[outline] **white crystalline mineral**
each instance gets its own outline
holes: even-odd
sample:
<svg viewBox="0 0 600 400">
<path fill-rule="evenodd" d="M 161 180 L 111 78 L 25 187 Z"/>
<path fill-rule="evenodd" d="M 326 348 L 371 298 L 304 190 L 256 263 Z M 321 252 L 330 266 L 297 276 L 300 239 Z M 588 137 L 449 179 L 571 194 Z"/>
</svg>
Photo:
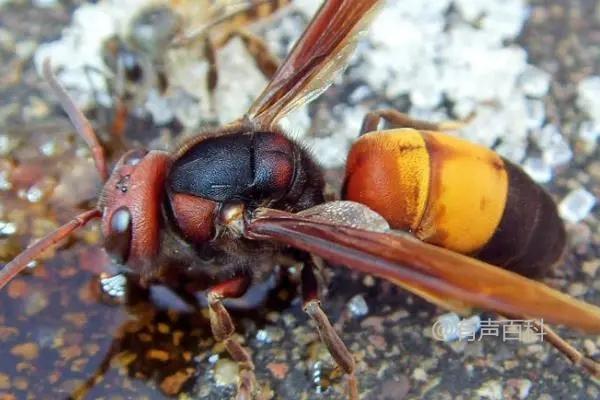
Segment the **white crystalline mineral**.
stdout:
<svg viewBox="0 0 600 400">
<path fill-rule="evenodd" d="M 526 110 L 527 116 L 526 123 L 528 129 L 537 129 L 541 128 L 544 121 L 546 117 L 545 111 L 545 107 L 543 101 L 538 99 L 526 99 Z"/>
<path fill-rule="evenodd" d="M 106 83 L 107 70 L 102 59 L 102 46 L 105 40 L 125 29 L 133 16 L 145 5 L 149 5 L 151 0 L 114 0 L 110 1 L 101 1 L 96 4 L 85 3 L 75 10 L 71 25 L 64 29 L 61 38 L 55 41 L 43 44 L 37 50 L 34 57 L 35 65 L 40 72 L 44 60 L 49 57 L 61 83 L 69 89 L 80 107 L 86 108 L 98 102 L 108 106 L 111 102 Z M 94 91 L 98 97 L 94 98 Z"/>
<path fill-rule="evenodd" d="M 217 59 L 219 67 L 219 77 L 216 94 L 216 100 L 217 104 L 224 104 L 228 107 L 219 107 L 218 111 L 218 118 L 221 123 L 228 123 L 238 118 L 246 112 L 254 99 L 260 94 L 267 82 L 266 78 L 260 73 L 253 60 L 239 39 L 233 39 L 226 47 L 219 51 Z"/>
<path fill-rule="evenodd" d="M 311 16 L 315 14 L 322 2 L 323 1 L 317 0 L 294 0 L 293 3 L 294 7 L 305 15 L 306 18 L 310 18 Z"/>
<path fill-rule="evenodd" d="M 54 6 L 57 2 L 57 0 L 34 0 L 34 5 L 41 7 L 50 7 Z"/>
<path fill-rule="evenodd" d="M 357 295 L 352 297 L 348 303 L 347 306 L 352 316 L 357 317 L 365 316 L 369 311 L 367 303 L 362 295 Z"/>
<path fill-rule="evenodd" d="M 552 167 L 556 167 L 560 166 L 565 165 L 572 159 L 573 153 L 567 140 L 561 135 L 559 140 L 551 146 L 543 150 L 543 155 L 544 161 Z"/>
<path fill-rule="evenodd" d="M 523 168 L 528 175 L 537 182 L 542 183 L 548 183 L 552 178 L 552 170 L 550 165 L 546 163 L 543 158 L 533 157 L 529 157 L 524 161 Z"/>
<path fill-rule="evenodd" d="M 306 107 L 282 120 L 282 126 L 294 137 L 302 139 L 325 167 L 338 167 L 344 164 L 348 149 L 357 136 L 364 114 L 378 107 L 393 107 L 401 99 L 409 100 L 408 111 L 416 117 L 438 121 L 456 118 L 468 120 L 466 127 L 459 134 L 468 139 L 495 149 L 514 162 L 522 162 L 531 139 L 542 155 L 539 161 L 528 160 L 530 173 L 542 182 L 548 178 L 548 170 L 568 163 L 572 157 L 570 145 L 554 125 L 546 125 L 545 99 L 551 80 L 548 73 L 528 63 L 526 51 L 515 43 L 529 12 L 525 0 L 439 0 L 434 2 L 406 1 L 387 1 L 362 39 L 346 73 L 334 81 L 342 85 L 339 92 L 349 100 L 327 108 L 325 118 L 311 118 Z M 42 46 L 35 55 L 37 65 L 50 54 L 62 80 L 81 105 L 89 105 L 95 101 L 91 88 L 96 89 L 101 103 L 110 104 L 100 52 L 102 41 L 116 33 L 123 35 L 135 14 L 150 4 L 162 3 L 167 0 L 101 0 L 95 4 L 85 4 L 78 9 L 71 24 L 58 41 Z M 165 94 L 149 93 L 145 108 L 158 123 L 166 123 L 175 117 L 187 128 L 194 128 L 212 116 L 206 84 L 207 62 L 186 49 L 170 51 L 167 60 L 168 80 L 174 87 Z M 234 41 L 218 52 L 219 83 L 215 94 L 215 109 L 219 122 L 226 123 L 241 116 L 267 82 L 240 41 Z M 285 56 L 320 4 L 321 0 L 297 0 L 273 22 L 259 23 L 257 29 L 275 55 Z M 581 80 L 578 92 L 578 106 L 587 112 L 594 126 L 600 126 L 600 76 Z M 587 144 L 595 142 L 594 131 L 581 128 L 580 137 Z M 314 132 L 316 137 L 304 138 L 307 131 Z M 343 95 L 345 88 L 353 91 Z"/>
<path fill-rule="evenodd" d="M 393 100 L 406 94 L 411 103 L 410 114 L 421 119 L 445 120 L 451 117 L 469 120 L 461 136 L 489 147 L 495 146 L 498 151 L 515 162 L 520 162 L 525 156 L 527 141 L 532 129 L 540 129 L 546 118 L 543 97 L 547 92 L 550 84 L 550 75 L 538 68 L 528 64 L 525 49 L 511 43 L 519 33 L 528 15 L 528 8 L 523 0 L 487 0 L 483 1 L 455 0 L 435 2 L 388 2 L 366 35 L 371 46 L 363 48 L 362 61 L 353 67 L 347 79 L 367 82 L 373 92 Z M 569 157 L 560 157 L 548 152 L 547 159 L 555 166 Z M 328 166 L 333 162 L 332 151 L 325 151 Z M 561 143 L 560 155 L 568 154 Z"/>
<path fill-rule="evenodd" d="M 159 125 L 166 124 L 170 122 L 173 118 L 173 112 L 168 106 L 168 99 L 160 95 L 155 89 L 151 89 L 148 94 L 147 100 L 145 104 L 146 109 L 150 112 L 153 117 L 154 122 Z"/>
<path fill-rule="evenodd" d="M 550 83 L 550 74 L 537 67 L 530 65 L 529 64 L 519 78 L 519 84 L 524 94 L 533 97 L 543 97 L 548 91 Z"/>
<path fill-rule="evenodd" d="M 12 234 L 16 233 L 17 229 L 15 224 L 11 222 L 0 221 L 0 237 L 14 235 Z"/>
<path fill-rule="evenodd" d="M 600 121 L 584 121 L 580 126 L 578 133 L 579 138 L 584 142 L 587 151 L 591 153 L 596 147 L 598 140 L 600 137 Z"/>
<path fill-rule="evenodd" d="M 581 221 L 588 215 L 596 203 L 597 200 L 595 196 L 584 188 L 580 188 L 572 191 L 559 203 L 559 213 L 564 220 L 574 223 Z"/>
<path fill-rule="evenodd" d="M 344 164 L 350 146 L 347 140 L 339 135 L 334 134 L 328 137 L 318 138 L 307 138 L 308 147 L 311 151 L 311 154 L 316 157 L 316 158 L 323 167 L 330 168 L 337 167 Z"/>
<path fill-rule="evenodd" d="M 582 109 L 588 113 L 588 115 L 596 121 L 600 121 L 600 76 L 595 75 L 582 80 L 578 86 L 578 96 L 577 103 Z"/>
</svg>

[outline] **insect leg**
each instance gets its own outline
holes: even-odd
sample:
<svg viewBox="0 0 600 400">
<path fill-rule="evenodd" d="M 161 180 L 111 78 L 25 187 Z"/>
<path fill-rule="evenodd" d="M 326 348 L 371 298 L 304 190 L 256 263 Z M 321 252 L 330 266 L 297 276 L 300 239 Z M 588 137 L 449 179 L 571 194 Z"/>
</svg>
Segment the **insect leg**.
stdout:
<svg viewBox="0 0 600 400">
<path fill-rule="evenodd" d="M 211 95 L 212 95 L 216 87 L 218 80 L 218 74 L 216 62 L 216 50 L 215 45 L 212 39 L 208 36 L 203 41 L 204 49 L 203 47 L 204 55 L 208 62 L 207 84 L 208 90 Z"/>
<path fill-rule="evenodd" d="M 256 379 L 254 373 L 254 365 L 250 355 L 247 350 L 232 337 L 235 331 L 235 327 L 229 313 L 224 306 L 222 302 L 224 298 L 235 298 L 244 294 L 249 285 L 250 281 L 247 277 L 238 277 L 222 283 L 210 289 L 207 296 L 208 298 L 210 322 L 213 335 L 217 341 L 222 342 L 233 360 L 237 362 L 240 368 L 240 372 L 237 397 L 238 400 L 250 400 L 255 389 Z"/>
<path fill-rule="evenodd" d="M 538 333 L 543 335 L 544 340 L 546 340 L 557 350 L 564 355 L 575 365 L 582 367 L 595 377 L 600 377 L 600 364 L 590 358 L 585 356 L 578 350 L 561 337 L 558 333 L 546 325 L 541 323 L 537 320 L 533 320 L 532 323 L 534 330 Z"/>
<path fill-rule="evenodd" d="M 278 67 L 279 67 L 280 61 L 269 49 L 265 41 L 261 38 L 247 30 L 242 28 L 238 28 L 230 31 L 215 41 L 215 46 L 218 50 L 223 47 L 231 40 L 235 38 L 240 38 L 248 51 L 253 58 L 257 66 L 265 76 L 266 78 L 271 79 Z"/>
<path fill-rule="evenodd" d="M 58 81 L 53 72 L 49 57 L 43 62 L 43 75 L 50 86 L 54 94 L 58 99 L 73 125 L 78 134 L 85 140 L 92 153 L 96 167 L 102 179 L 107 181 L 108 175 L 107 163 L 104 150 L 90 122 L 78 108 L 71 97 Z"/>
<path fill-rule="evenodd" d="M 411 128 L 419 130 L 438 131 L 449 131 L 459 129 L 464 126 L 465 122 L 457 121 L 447 121 L 439 123 L 435 123 L 414 119 L 408 115 L 393 109 L 383 109 L 368 113 L 363 120 L 363 123 L 360 132 L 360 136 L 366 133 L 378 130 L 381 122 L 383 120 L 387 121 L 392 127 L 401 128 Z"/>
<path fill-rule="evenodd" d="M 217 28 L 229 30 L 233 30 L 238 27 L 242 27 L 270 16 L 289 4 L 292 0 L 255 0 L 247 2 L 232 10 L 227 10 L 223 9 L 220 16 L 216 18 L 209 23 L 202 26 L 191 29 L 176 37 L 172 41 L 173 45 L 182 46 L 206 35 L 211 31 Z"/>
<path fill-rule="evenodd" d="M 303 309 L 311 318 L 316 324 L 321 339 L 340 368 L 348 375 L 349 397 L 352 400 L 358 400 L 358 385 L 355 374 L 355 362 L 353 356 L 341 339 L 330 322 L 327 316 L 321 307 L 320 301 L 318 298 L 318 282 L 316 278 L 314 269 L 316 266 L 312 260 L 305 263 L 302 270 L 302 281 Z"/>
<path fill-rule="evenodd" d="M 237 37 L 241 39 L 244 45 L 254 60 L 257 66 L 266 78 L 270 79 L 274 74 L 280 64 L 280 60 L 270 52 L 264 40 L 250 32 L 241 28 L 237 28 L 226 33 L 217 38 L 212 37 L 209 33 L 204 39 L 204 53 L 209 65 L 207 76 L 207 87 L 211 99 L 213 99 L 215 90 L 218 82 L 218 68 L 216 60 L 216 51 L 222 48 L 231 40 Z M 214 100 L 211 100 L 211 108 L 214 108 Z"/>
</svg>

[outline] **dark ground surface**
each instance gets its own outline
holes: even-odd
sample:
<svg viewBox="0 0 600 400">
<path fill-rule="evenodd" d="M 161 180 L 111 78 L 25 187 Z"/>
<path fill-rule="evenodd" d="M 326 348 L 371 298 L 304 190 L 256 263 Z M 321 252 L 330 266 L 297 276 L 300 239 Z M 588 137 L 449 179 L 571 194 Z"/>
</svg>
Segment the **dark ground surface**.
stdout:
<svg viewBox="0 0 600 400">
<path fill-rule="evenodd" d="M 178 393 L 179 398 L 221 399 L 231 397 L 235 385 L 226 383 L 236 374 L 226 356 L 215 362 L 215 354 L 223 355 L 223 349 L 212 340 L 205 315 L 161 310 L 141 300 L 130 306 L 110 306 L 100 301 L 96 276 L 110 265 L 100 248 L 98 227 L 94 225 L 84 230 L 57 252 L 47 255 L 29 275 L 19 277 L 0 293 L 0 398 L 65 399 L 104 365 L 107 373 L 89 390 L 88 398 L 164 398 L 169 393 Z M 600 399 L 599 385 L 544 344 L 506 342 L 490 337 L 476 343 L 440 344 L 429 337 L 434 316 L 442 312 L 388 284 L 341 270 L 336 270 L 325 306 L 358 361 L 358 375 L 364 399 L 428 398 L 433 399 L 507 398 L 552 399 Z M 36 9 L 23 2 L 3 7 L 0 17 L 0 134 L 9 138 L 0 155 L 0 220 L 15 222 L 16 234 L 0 234 L 0 261 L 7 262 L 35 237 L 39 237 L 69 218 L 94 198 L 99 180 L 60 110 L 33 69 L 30 56 L 37 43 L 53 39 L 68 22 L 72 3 L 48 9 Z M 593 1 L 533 1 L 532 16 L 521 39 L 533 63 L 552 73 L 554 80 L 547 106 L 551 119 L 560 124 L 575 147 L 576 157 L 567 169 L 560 171 L 549 190 L 559 198 L 580 184 L 600 195 L 600 160 L 597 149 L 590 154 L 581 150 L 573 135 L 583 117 L 574 105 L 575 83 L 587 75 L 600 73 L 600 6 Z M 278 399 L 341 399 L 344 385 L 290 291 L 281 291 L 264 307 L 252 312 L 237 312 L 238 331 L 253 353 L 259 382 Z M 582 223 L 569 227 L 570 247 L 564 265 L 550 273 L 547 283 L 595 304 L 600 304 L 600 239 L 597 210 Z M 598 357 L 599 338 L 559 330 L 589 355 Z M 355 318 L 345 316 L 346 304 L 355 294 L 363 294 L 370 310 L 366 316 Z"/>
</svg>

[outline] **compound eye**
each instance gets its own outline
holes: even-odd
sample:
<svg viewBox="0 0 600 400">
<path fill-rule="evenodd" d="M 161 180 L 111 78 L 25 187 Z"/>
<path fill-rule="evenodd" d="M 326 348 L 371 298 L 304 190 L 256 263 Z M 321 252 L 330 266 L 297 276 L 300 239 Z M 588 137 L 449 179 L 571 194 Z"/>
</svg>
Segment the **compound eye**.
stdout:
<svg viewBox="0 0 600 400">
<path fill-rule="evenodd" d="M 115 262 L 124 265 L 127 261 L 130 250 L 132 238 L 132 220 L 130 211 L 125 207 L 121 207 L 113 213 L 110 223 L 110 229 L 107 237 L 105 240 L 105 248 L 107 252 Z"/>
<path fill-rule="evenodd" d="M 123 164 L 126 165 L 134 166 L 140 163 L 141 161 L 149 151 L 142 149 L 137 149 L 130 152 L 124 156 L 123 160 Z"/>
</svg>

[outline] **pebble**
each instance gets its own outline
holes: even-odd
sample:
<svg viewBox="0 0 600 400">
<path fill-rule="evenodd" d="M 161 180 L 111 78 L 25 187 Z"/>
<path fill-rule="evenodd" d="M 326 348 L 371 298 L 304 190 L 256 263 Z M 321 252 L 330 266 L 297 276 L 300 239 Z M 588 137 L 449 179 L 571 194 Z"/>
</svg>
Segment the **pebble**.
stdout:
<svg viewBox="0 0 600 400">
<path fill-rule="evenodd" d="M 18 345 L 14 346 L 11 350 L 11 354 L 18 357 L 22 358 L 26 360 L 32 360 L 37 358 L 39 354 L 39 348 L 37 344 L 32 342 L 27 342 L 29 343 L 25 343 Z"/>
<path fill-rule="evenodd" d="M 516 395 L 517 399 L 525 399 L 529 396 L 531 389 L 533 385 L 529 379 L 508 379 L 506 383 L 505 394 L 506 397 L 509 398 Z"/>
<path fill-rule="evenodd" d="M 17 278 L 9 283 L 7 290 L 9 297 L 16 299 L 24 297 L 28 294 L 28 287 L 27 283 L 23 280 Z"/>
<path fill-rule="evenodd" d="M 214 372 L 215 382 L 217 386 L 223 386 L 230 385 L 236 383 L 239 373 L 239 368 L 237 363 L 229 359 L 219 359 L 216 363 L 214 368 Z"/>
<path fill-rule="evenodd" d="M 593 341 L 589 339 L 585 339 L 583 342 L 583 345 L 585 349 L 585 351 L 587 355 L 592 357 L 597 355 L 598 353 L 598 348 L 594 342 L 595 341 Z"/>
<path fill-rule="evenodd" d="M 569 285 L 568 290 L 569 295 L 576 297 L 580 297 L 587 293 L 588 289 L 588 285 L 578 282 Z"/>
<path fill-rule="evenodd" d="M 576 223 L 587 217 L 596 203 L 596 197 L 584 188 L 579 188 L 570 192 L 559 204 L 559 212 L 561 217 L 567 221 L 572 223 Z"/>
<path fill-rule="evenodd" d="M 151 349 L 147 351 L 146 356 L 147 359 L 157 360 L 160 361 L 165 362 L 169 360 L 170 356 L 168 352 L 163 350 L 155 349 Z"/>
<path fill-rule="evenodd" d="M 545 162 L 544 158 L 534 157 L 529 157 L 525 159 L 523 164 L 523 168 L 534 181 L 541 183 L 546 183 L 550 182 L 553 176 L 552 169 L 549 164 Z"/>
<path fill-rule="evenodd" d="M 266 365 L 267 368 L 273 375 L 276 379 L 282 380 L 286 377 L 288 373 L 289 367 L 286 363 L 280 363 L 272 362 Z"/>
<path fill-rule="evenodd" d="M 501 382 L 497 380 L 487 380 L 481 387 L 476 390 L 477 395 L 484 399 L 495 400 L 503 400 L 503 388 Z"/>
<path fill-rule="evenodd" d="M 43 291 L 37 291 L 37 290 L 29 294 L 29 295 L 25 301 L 24 309 L 27 316 L 32 316 L 38 314 L 44 310 L 48 306 L 49 302 L 47 293 Z"/>
<path fill-rule="evenodd" d="M 428 379 L 428 375 L 426 371 L 424 369 L 420 368 L 416 368 L 415 370 L 414 368 L 412 375 L 411 374 L 412 379 L 414 379 L 418 381 L 426 382 Z"/>
<path fill-rule="evenodd" d="M 582 265 L 582 269 L 585 273 L 591 277 L 595 277 L 597 271 L 600 266 L 600 260 L 598 259 L 593 259 L 595 260 L 590 260 L 584 261 Z"/>
<path fill-rule="evenodd" d="M 535 66 L 532 65 L 528 65 L 519 77 L 519 84 L 524 93 L 528 96 L 535 97 L 542 97 L 547 93 L 550 85 L 550 74 Z"/>
<path fill-rule="evenodd" d="M 0 373 L 0 390 L 7 390 L 11 388 L 10 377 L 7 375 L 3 373 Z"/>
<path fill-rule="evenodd" d="M 164 378 L 160 384 L 160 388 L 163 392 L 169 396 L 173 396 L 177 394 L 181 391 L 182 386 L 188 381 L 193 374 L 194 369 L 187 369 L 182 371 L 178 371 L 175 373 Z"/>
<path fill-rule="evenodd" d="M 368 314 L 369 310 L 368 306 L 363 296 L 359 294 L 351 298 L 347 305 L 348 308 L 352 316 L 356 318 L 359 317 L 364 316 Z"/>
</svg>

